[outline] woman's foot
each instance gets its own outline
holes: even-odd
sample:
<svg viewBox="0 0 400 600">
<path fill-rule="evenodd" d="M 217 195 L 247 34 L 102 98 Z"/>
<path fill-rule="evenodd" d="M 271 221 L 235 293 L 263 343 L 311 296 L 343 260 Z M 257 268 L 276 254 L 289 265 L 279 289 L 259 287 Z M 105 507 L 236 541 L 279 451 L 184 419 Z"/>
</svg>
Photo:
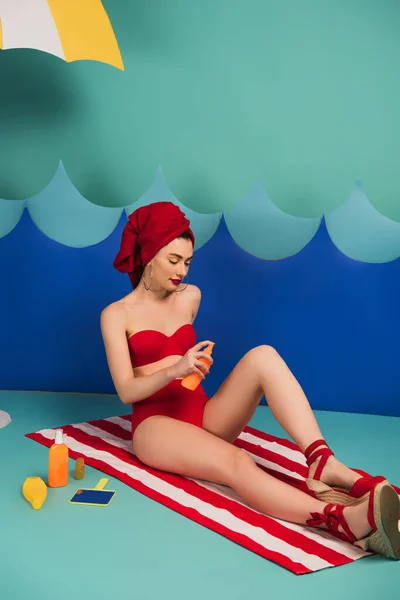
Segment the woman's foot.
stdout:
<svg viewBox="0 0 400 600">
<path fill-rule="evenodd" d="M 362 549 L 367 552 L 379 553 L 396 560 L 400 560 L 400 534 L 398 524 L 398 518 L 400 505 L 399 498 L 396 492 L 385 480 L 376 484 L 371 491 L 367 499 L 354 506 L 347 506 L 332 503 L 324 504 L 322 510 L 310 513 L 311 518 L 306 521 L 307 525 L 326 529 L 333 535 Z"/>
<path fill-rule="evenodd" d="M 367 500 L 356 506 L 345 506 L 338 504 L 326 504 L 320 513 L 311 513 L 311 518 L 305 523 L 310 526 L 325 528 L 332 534 L 369 552 L 379 553 L 396 560 L 400 560 L 400 534 L 398 526 L 399 498 L 395 490 L 385 481 L 377 484 L 371 492 Z"/>
<path fill-rule="evenodd" d="M 348 467 L 338 461 L 334 456 L 330 456 L 327 461 L 319 478 L 323 483 L 333 487 L 337 486 L 346 490 L 349 490 L 357 480 L 361 478 L 361 475 L 353 471 Z M 308 477 L 312 479 L 322 457 L 315 460 L 309 467 L 309 473 Z"/>
<path fill-rule="evenodd" d="M 319 513 L 311 513 L 312 519 L 307 521 L 307 525 L 313 526 L 327 530 L 348 542 L 354 543 L 367 537 L 372 530 L 368 517 L 369 502 L 368 500 L 356 506 L 348 507 L 337 504 L 325 504 L 323 511 Z"/>
<path fill-rule="evenodd" d="M 306 480 L 307 489 L 318 499 L 330 505 L 338 505 L 352 507 L 362 504 L 378 491 L 387 488 L 384 494 L 394 495 L 392 502 L 392 508 L 398 506 L 398 515 L 400 519 L 400 507 L 397 494 L 384 476 L 362 476 L 338 461 L 329 447 L 322 438 L 311 443 L 304 451 L 309 470 Z M 396 528 L 395 534 L 399 533 Z"/>
<path fill-rule="evenodd" d="M 372 530 L 368 518 L 368 499 L 357 506 L 350 507 L 346 507 L 343 511 L 343 515 L 346 521 L 356 540 L 360 540 L 366 537 Z"/>
</svg>

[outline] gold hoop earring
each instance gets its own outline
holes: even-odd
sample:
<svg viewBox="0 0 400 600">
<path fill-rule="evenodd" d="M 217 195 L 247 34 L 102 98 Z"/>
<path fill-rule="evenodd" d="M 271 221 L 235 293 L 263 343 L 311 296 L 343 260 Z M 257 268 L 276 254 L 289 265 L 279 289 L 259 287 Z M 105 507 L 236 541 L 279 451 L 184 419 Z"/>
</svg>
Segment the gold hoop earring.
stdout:
<svg viewBox="0 0 400 600">
<path fill-rule="evenodd" d="M 151 285 L 153 277 L 153 273 L 151 265 L 148 265 L 146 266 L 150 266 L 150 277 L 151 281 L 150 282 L 150 286 L 148 287 L 147 288 L 145 281 L 143 276 L 143 283 L 146 290 L 149 291 L 151 288 Z"/>
</svg>

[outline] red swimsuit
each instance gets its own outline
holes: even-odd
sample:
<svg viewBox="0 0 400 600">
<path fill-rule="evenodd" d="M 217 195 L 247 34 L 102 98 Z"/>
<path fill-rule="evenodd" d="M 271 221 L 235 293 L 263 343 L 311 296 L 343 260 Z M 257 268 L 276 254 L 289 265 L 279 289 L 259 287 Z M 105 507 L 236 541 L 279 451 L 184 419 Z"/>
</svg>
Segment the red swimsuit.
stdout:
<svg viewBox="0 0 400 600">
<path fill-rule="evenodd" d="M 132 435 L 140 422 L 153 415 L 164 415 L 202 427 L 204 408 L 209 398 L 200 384 L 195 391 L 188 390 L 181 385 L 181 379 L 176 379 L 149 397 L 132 405 Z M 170 355 L 184 355 L 196 342 L 196 337 L 193 325 L 188 323 L 182 326 L 169 336 L 155 330 L 144 330 L 133 334 L 127 339 L 133 368 L 149 364 L 160 360 Z"/>
</svg>

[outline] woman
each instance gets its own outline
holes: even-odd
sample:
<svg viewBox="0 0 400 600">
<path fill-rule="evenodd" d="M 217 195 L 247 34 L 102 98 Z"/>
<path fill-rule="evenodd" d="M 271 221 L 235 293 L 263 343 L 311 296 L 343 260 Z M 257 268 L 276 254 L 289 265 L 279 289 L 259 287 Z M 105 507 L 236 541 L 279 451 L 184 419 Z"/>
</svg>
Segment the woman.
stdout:
<svg viewBox="0 0 400 600">
<path fill-rule="evenodd" d="M 209 341 L 196 342 L 193 324 L 199 308 L 201 293 L 195 285 L 181 285 L 189 270 L 194 248 L 194 238 L 189 222 L 179 207 L 169 202 L 158 202 L 141 208 L 131 214 L 123 233 L 120 249 L 114 263 L 116 269 L 129 274 L 134 291 L 103 310 L 101 317 L 101 325 L 108 363 L 114 384 L 121 401 L 132 406 L 132 440 L 134 453 L 143 463 L 155 468 L 232 487 L 245 501 L 258 510 L 284 520 L 327 529 L 338 537 L 372 552 L 378 552 L 395 559 L 400 559 L 400 535 L 398 529 L 399 499 L 396 492 L 383 477 L 368 478 L 358 475 L 336 459 L 324 440 L 309 404 L 300 386 L 280 356 L 269 346 L 258 346 L 245 355 L 211 398 L 207 397 L 201 385 L 193 392 L 181 386 L 181 379 L 193 372 L 205 378 L 213 361 L 203 350 Z M 309 468 L 308 484 L 310 494 L 300 491 L 261 470 L 249 456 L 233 444 L 252 416 L 264 393 L 274 417 L 305 454 Z M 202 356 L 208 360 L 207 368 L 199 360 Z"/>
</svg>

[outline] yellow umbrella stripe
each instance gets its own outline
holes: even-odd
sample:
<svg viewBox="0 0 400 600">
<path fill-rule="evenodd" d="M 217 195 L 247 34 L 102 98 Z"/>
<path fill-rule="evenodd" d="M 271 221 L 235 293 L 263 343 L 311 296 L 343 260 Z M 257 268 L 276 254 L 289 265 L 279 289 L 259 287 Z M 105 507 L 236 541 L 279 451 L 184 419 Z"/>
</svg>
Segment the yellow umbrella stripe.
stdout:
<svg viewBox="0 0 400 600">
<path fill-rule="evenodd" d="M 51 53 L 69 62 L 80 60 L 91 60 L 105 63 L 124 71 L 122 58 L 116 37 L 108 16 L 100 0 L 42 0 L 20 0 L 13 5 L 8 5 L 0 17 L 0 49 L 6 50 L 10 48 L 33 48 Z M 30 16 L 20 12 L 27 2 Z M 33 23 L 34 30 L 29 29 L 29 18 Z"/>
<path fill-rule="evenodd" d="M 117 40 L 107 14 L 100 0 L 52 0 L 46 0 L 51 11 L 67 63 L 78 60 L 94 60 L 106 63 L 124 71 L 123 63 Z"/>
</svg>

